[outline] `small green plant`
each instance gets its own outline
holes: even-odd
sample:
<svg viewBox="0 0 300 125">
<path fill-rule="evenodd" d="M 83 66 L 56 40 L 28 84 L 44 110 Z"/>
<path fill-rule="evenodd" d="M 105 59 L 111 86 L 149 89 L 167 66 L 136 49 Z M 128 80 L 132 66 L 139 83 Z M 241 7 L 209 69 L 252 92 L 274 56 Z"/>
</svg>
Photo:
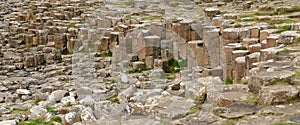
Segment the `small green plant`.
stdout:
<svg viewBox="0 0 300 125">
<path fill-rule="evenodd" d="M 108 100 L 112 103 L 116 103 L 119 104 L 119 101 L 117 97 L 114 97 Z"/>
<path fill-rule="evenodd" d="M 161 68 L 163 69 L 165 73 L 179 73 L 181 69 L 181 65 L 178 61 L 174 59 L 171 59 L 170 61 L 169 59 L 168 66 Z M 182 65 L 185 65 L 185 63 L 187 64 L 187 62 L 185 62 L 184 61 Z"/>
<path fill-rule="evenodd" d="M 59 112 L 54 108 L 50 106 L 49 106 L 47 107 L 46 108 L 47 111 L 55 114 Z"/>
<path fill-rule="evenodd" d="M 116 80 L 113 79 L 111 82 L 111 84 L 117 83 Z"/>
<path fill-rule="evenodd" d="M 233 80 L 231 79 L 226 79 L 225 81 L 225 85 L 229 85 L 233 84 Z"/>
</svg>

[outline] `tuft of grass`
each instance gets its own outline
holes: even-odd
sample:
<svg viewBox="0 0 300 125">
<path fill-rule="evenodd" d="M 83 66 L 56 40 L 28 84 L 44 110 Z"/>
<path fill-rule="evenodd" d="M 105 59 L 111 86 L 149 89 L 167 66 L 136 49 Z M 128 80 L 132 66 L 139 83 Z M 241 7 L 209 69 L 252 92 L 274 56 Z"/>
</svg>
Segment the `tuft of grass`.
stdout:
<svg viewBox="0 0 300 125">
<path fill-rule="evenodd" d="M 54 108 L 50 106 L 49 106 L 47 107 L 46 108 L 47 111 L 55 114 L 59 112 Z"/>
<path fill-rule="evenodd" d="M 225 82 L 225 85 L 229 85 L 233 84 L 233 80 L 231 79 L 227 79 L 223 82 Z"/>
<path fill-rule="evenodd" d="M 280 33 L 286 31 L 290 31 L 292 29 L 291 26 L 284 26 L 280 28 L 276 33 Z"/>
<path fill-rule="evenodd" d="M 113 79 L 111 82 L 111 84 L 117 83 L 115 82 L 117 81 Z"/>
<path fill-rule="evenodd" d="M 33 104 L 38 105 L 38 103 L 42 101 L 42 99 L 40 98 L 38 98 L 34 100 Z"/>
<path fill-rule="evenodd" d="M 160 125 L 169 125 L 171 122 L 171 120 L 169 119 L 161 119 L 160 121 Z"/>
<path fill-rule="evenodd" d="M 54 122 L 62 123 L 62 118 L 58 116 L 56 116 L 52 118 L 51 121 L 56 121 Z"/>
<path fill-rule="evenodd" d="M 107 52 L 101 53 L 100 52 L 100 57 L 112 57 L 113 55 L 114 54 L 110 51 Z"/>
</svg>

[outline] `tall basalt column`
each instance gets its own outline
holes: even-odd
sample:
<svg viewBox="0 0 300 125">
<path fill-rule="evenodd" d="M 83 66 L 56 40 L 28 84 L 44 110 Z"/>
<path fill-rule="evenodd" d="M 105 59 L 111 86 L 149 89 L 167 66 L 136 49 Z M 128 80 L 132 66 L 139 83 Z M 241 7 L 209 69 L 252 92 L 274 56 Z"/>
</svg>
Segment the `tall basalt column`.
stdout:
<svg viewBox="0 0 300 125">
<path fill-rule="evenodd" d="M 210 64 L 208 64 L 212 67 L 215 67 L 220 66 L 221 60 L 221 46 L 219 34 L 220 34 L 220 30 L 215 27 L 204 27 L 203 39 L 204 45 L 207 48 L 209 60 Z"/>
<path fill-rule="evenodd" d="M 233 57 L 232 55 L 234 54 L 231 52 L 242 47 L 241 44 L 236 43 L 234 44 L 229 44 L 226 46 L 224 46 L 224 55 L 225 53 L 224 57 L 225 55 L 224 62 L 226 62 L 222 65 L 223 67 L 223 79 L 231 79 L 233 78 L 232 73 L 232 62 L 235 60 L 231 58 Z"/>
<path fill-rule="evenodd" d="M 192 67 L 197 66 L 203 66 L 201 67 L 209 66 L 210 61 L 209 59 L 209 55 L 208 55 L 206 47 L 204 46 L 204 42 L 200 40 L 196 40 L 198 41 L 189 41 L 188 43 L 190 51 L 190 53 L 188 55 L 188 69 L 192 69 Z"/>
</svg>

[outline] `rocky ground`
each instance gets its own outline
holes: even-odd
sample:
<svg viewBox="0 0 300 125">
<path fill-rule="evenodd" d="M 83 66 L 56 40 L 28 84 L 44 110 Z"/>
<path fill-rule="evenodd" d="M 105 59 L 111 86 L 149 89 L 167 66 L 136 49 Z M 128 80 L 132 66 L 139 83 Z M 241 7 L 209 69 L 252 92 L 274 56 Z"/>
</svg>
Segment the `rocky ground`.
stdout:
<svg viewBox="0 0 300 125">
<path fill-rule="evenodd" d="M 8 0 L 0 2 L 0 57 L 0 125 L 73 125 L 137 125 L 141 124 L 150 125 L 255 125 L 273 125 L 300 124 L 300 18 L 300 0 L 156 0 L 152 1 L 142 0 L 45 0 L 41 1 L 29 0 Z"/>
</svg>

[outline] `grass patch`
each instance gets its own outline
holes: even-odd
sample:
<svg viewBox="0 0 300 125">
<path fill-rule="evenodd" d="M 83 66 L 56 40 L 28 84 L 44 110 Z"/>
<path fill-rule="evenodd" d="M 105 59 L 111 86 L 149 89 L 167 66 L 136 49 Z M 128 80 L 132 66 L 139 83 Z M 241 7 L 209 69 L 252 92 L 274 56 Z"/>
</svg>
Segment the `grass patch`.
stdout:
<svg viewBox="0 0 300 125">
<path fill-rule="evenodd" d="M 10 113 L 12 114 L 16 114 L 25 115 L 30 113 L 29 110 L 11 110 Z"/>
<path fill-rule="evenodd" d="M 229 119 L 225 121 L 222 125 L 235 125 L 238 121 L 238 119 Z"/>
<path fill-rule="evenodd" d="M 18 125 L 54 125 L 54 123 L 52 122 L 45 122 L 43 117 L 38 119 L 33 119 L 19 123 Z"/>
<path fill-rule="evenodd" d="M 112 57 L 113 55 L 114 54 L 110 51 L 106 52 L 104 52 L 100 53 L 100 57 Z"/>
<path fill-rule="evenodd" d="M 72 105 L 69 101 L 68 103 L 63 106 L 65 107 L 69 107 L 73 106 L 73 103 Z"/>
<path fill-rule="evenodd" d="M 176 79 L 176 75 L 174 74 L 166 74 L 166 76 L 165 76 L 167 79 L 174 80 Z"/>
<path fill-rule="evenodd" d="M 149 20 L 162 19 L 162 16 L 155 15 L 151 15 L 151 16 L 142 17 L 141 20 Z"/>
<path fill-rule="evenodd" d="M 289 85 L 290 82 L 288 81 L 279 80 L 279 81 L 272 82 L 271 85 Z"/>
<path fill-rule="evenodd" d="M 292 29 L 291 26 L 284 26 L 279 29 L 278 30 L 276 33 L 280 33 L 286 31 L 290 31 Z"/>
<path fill-rule="evenodd" d="M 49 106 L 47 107 L 46 108 L 47 111 L 55 114 L 59 112 L 54 108 L 50 106 Z"/>
<path fill-rule="evenodd" d="M 188 114 L 191 115 L 189 114 L 193 114 L 198 112 L 202 109 L 198 106 L 193 106 L 191 107 L 190 108 Z"/>
<path fill-rule="evenodd" d="M 299 50 L 291 50 L 284 48 L 284 50 L 278 52 L 277 54 L 287 54 L 295 52 L 300 52 Z"/>
<path fill-rule="evenodd" d="M 138 73 L 142 73 L 144 71 L 148 71 L 153 69 L 151 68 L 142 68 L 138 69 L 132 69 L 128 71 L 128 74 Z"/>
<path fill-rule="evenodd" d="M 112 103 L 120 104 L 118 103 L 120 103 L 117 97 L 114 97 L 108 100 Z"/>
<path fill-rule="evenodd" d="M 75 24 L 76 23 L 69 23 L 69 25 L 68 23 L 66 27 L 69 28 L 77 28 Z"/>
<path fill-rule="evenodd" d="M 52 121 L 59 122 L 57 123 L 62 123 L 62 118 L 58 116 L 54 116 L 51 120 Z"/>
<path fill-rule="evenodd" d="M 300 6 L 294 6 L 290 8 L 282 8 L 277 10 L 277 13 L 280 14 L 287 14 L 295 12 L 299 12 L 300 10 Z"/>
<path fill-rule="evenodd" d="M 257 105 L 258 94 L 253 94 L 251 98 L 247 100 L 243 101 L 245 103 L 251 105 Z"/>
<path fill-rule="evenodd" d="M 127 6 L 131 6 L 135 3 L 131 1 L 127 1 L 129 2 L 124 2 L 122 3 Z"/>
<path fill-rule="evenodd" d="M 295 47 L 294 46 L 300 45 L 300 37 L 296 38 L 289 46 Z"/>
<path fill-rule="evenodd" d="M 158 125 L 170 125 L 171 121 L 170 119 L 162 119 L 161 121 L 160 119 L 160 124 Z"/>
<path fill-rule="evenodd" d="M 233 80 L 230 78 L 231 79 L 227 79 L 224 81 L 225 85 L 229 85 L 233 84 Z"/>
</svg>

